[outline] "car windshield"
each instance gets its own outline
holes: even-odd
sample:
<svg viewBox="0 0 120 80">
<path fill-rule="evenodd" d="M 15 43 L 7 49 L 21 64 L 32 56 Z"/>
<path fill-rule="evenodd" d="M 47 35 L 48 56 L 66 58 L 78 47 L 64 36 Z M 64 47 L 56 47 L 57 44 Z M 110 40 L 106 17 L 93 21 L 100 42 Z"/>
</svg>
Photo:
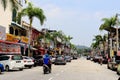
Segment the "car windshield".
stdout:
<svg viewBox="0 0 120 80">
<path fill-rule="evenodd" d="M 18 55 L 14 55 L 13 57 L 12 55 L 12 60 L 22 60 L 23 59 L 22 56 Z"/>
<path fill-rule="evenodd" d="M 33 58 L 38 59 L 42 59 L 44 57 L 42 56 L 36 56 Z"/>
<path fill-rule="evenodd" d="M 65 58 L 70 58 L 70 56 L 65 56 Z"/>
<path fill-rule="evenodd" d="M 64 57 L 61 56 L 57 57 L 57 59 L 64 59 L 62 58 Z"/>
</svg>

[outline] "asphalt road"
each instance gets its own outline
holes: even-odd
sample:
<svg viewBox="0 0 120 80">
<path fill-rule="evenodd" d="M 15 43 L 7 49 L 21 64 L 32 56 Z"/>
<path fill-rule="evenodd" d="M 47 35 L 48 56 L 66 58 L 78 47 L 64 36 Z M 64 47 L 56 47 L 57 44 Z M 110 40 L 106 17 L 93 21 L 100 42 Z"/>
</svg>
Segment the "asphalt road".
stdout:
<svg viewBox="0 0 120 80">
<path fill-rule="evenodd" d="M 22 71 L 16 71 L 4 72 L 4 73 L 0 75 L 0 80 L 118 80 L 119 76 L 117 75 L 115 71 L 112 71 L 106 68 L 108 67 L 106 65 L 102 65 L 102 67 L 100 64 L 92 62 L 93 61 L 86 60 L 85 58 L 81 58 L 77 60 L 72 60 L 72 62 L 71 63 L 67 63 L 67 65 L 53 65 L 52 68 L 52 73 L 50 74 L 43 74 L 42 67 L 34 67 L 30 69 L 25 69 Z"/>
</svg>

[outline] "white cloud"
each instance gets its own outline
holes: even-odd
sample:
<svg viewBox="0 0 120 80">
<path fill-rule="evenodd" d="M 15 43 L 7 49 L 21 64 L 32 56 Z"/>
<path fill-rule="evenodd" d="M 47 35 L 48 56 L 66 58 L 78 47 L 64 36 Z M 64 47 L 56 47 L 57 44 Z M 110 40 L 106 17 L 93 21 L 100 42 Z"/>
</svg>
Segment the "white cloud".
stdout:
<svg viewBox="0 0 120 80">
<path fill-rule="evenodd" d="M 69 18 L 76 17 L 78 15 L 77 11 L 69 9 L 67 9 L 57 6 L 59 5 L 52 4 L 48 3 L 50 4 L 43 5 L 42 8 L 44 11 L 47 17 L 53 19 L 57 19 L 61 20 L 62 18 L 62 20 L 67 19 L 71 19 Z"/>
<path fill-rule="evenodd" d="M 43 6 L 44 11 L 48 18 L 49 17 L 52 18 L 50 17 L 55 18 L 59 16 L 60 16 L 60 15 L 62 12 L 61 8 L 60 8 L 57 6 L 52 4 L 48 4 Z"/>
</svg>

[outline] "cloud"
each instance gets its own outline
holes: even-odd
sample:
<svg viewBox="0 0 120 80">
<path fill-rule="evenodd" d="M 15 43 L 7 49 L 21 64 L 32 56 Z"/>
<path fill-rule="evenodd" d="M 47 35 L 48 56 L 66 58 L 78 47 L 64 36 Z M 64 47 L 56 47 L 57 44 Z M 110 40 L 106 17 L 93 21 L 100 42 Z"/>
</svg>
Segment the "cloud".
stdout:
<svg viewBox="0 0 120 80">
<path fill-rule="evenodd" d="M 60 20 L 69 19 L 73 17 L 76 17 L 77 13 L 78 12 L 72 9 L 68 9 L 58 6 L 60 5 L 51 4 L 53 3 L 48 3 L 48 4 L 41 6 L 45 13 L 48 18 L 53 19 L 59 19 Z"/>
<path fill-rule="evenodd" d="M 42 6 L 46 15 L 48 16 L 46 17 L 54 18 L 59 17 L 61 13 L 62 13 L 61 8 L 60 8 L 57 6 L 53 4 L 47 4 L 43 6 Z"/>
</svg>

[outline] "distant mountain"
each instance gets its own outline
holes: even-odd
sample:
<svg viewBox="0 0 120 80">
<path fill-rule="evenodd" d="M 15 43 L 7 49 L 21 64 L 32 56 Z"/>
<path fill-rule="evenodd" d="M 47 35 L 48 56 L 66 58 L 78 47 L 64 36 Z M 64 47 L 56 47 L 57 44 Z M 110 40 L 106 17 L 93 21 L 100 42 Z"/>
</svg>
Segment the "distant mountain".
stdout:
<svg viewBox="0 0 120 80">
<path fill-rule="evenodd" d="M 89 47 L 82 45 L 77 45 L 75 46 L 79 49 L 88 49 Z"/>
</svg>

